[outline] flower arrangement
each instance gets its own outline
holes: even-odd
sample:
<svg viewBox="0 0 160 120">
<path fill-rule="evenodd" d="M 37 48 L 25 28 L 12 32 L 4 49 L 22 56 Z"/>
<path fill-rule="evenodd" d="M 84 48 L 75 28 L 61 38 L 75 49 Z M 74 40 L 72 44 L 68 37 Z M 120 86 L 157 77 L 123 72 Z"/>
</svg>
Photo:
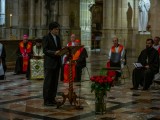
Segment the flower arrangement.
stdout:
<svg viewBox="0 0 160 120">
<path fill-rule="evenodd" d="M 110 90 L 113 80 L 110 76 L 93 76 L 89 79 L 93 82 L 91 85 L 91 92 L 96 91 L 110 91 Z"/>
<path fill-rule="evenodd" d="M 105 97 L 106 95 L 106 91 L 110 91 L 110 89 L 113 84 L 113 80 L 115 79 L 116 73 L 115 71 L 111 70 L 108 71 L 106 68 L 102 68 L 100 71 L 100 75 L 96 76 L 92 76 L 90 79 L 93 83 L 91 85 L 91 92 L 93 92 L 94 90 L 95 94 L 95 112 L 99 114 L 99 113 L 103 114 L 106 110 L 106 104 L 104 95 Z M 107 63 L 107 67 L 110 67 L 110 63 L 108 61 Z"/>
<path fill-rule="evenodd" d="M 112 85 L 113 80 L 111 76 L 105 76 L 99 75 L 101 76 L 93 76 L 89 79 L 93 82 L 91 85 L 91 92 L 93 92 L 94 90 L 95 94 L 95 110 L 96 114 L 101 114 L 105 113 L 106 109 L 106 105 L 104 96 L 106 95 L 106 91 L 110 91 L 110 89 Z"/>
</svg>

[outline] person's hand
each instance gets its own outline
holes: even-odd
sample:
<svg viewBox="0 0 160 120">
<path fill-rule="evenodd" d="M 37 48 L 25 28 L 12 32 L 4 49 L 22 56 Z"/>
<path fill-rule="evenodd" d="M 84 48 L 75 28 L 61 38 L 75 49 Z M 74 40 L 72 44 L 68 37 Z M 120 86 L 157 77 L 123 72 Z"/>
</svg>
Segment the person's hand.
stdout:
<svg viewBox="0 0 160 120">
<path fill-rule="evenodd" d="M 148 69 L 149 69 L 149 65 L 146 65 L 145 68 Z"/>
<path fill-rule="evenodd" d="M 125 59 L 121 59 L 121 62 L 125 62 Z"/>
<path fill-rule="evenodd" d="M 55 52 L 55 54 L 56 56 L 59 52 L 59 50 Z"/>
<path fill-rule="evenodd" d="M 72 62 L 75 64 L 77 64 L 77 61 L 75 60 Z"/>
<path fill-rule="evenodd" d="M 23 57 L 22 54 L 18 54 L 17 56 L 19 57 Z"/>
</svg>

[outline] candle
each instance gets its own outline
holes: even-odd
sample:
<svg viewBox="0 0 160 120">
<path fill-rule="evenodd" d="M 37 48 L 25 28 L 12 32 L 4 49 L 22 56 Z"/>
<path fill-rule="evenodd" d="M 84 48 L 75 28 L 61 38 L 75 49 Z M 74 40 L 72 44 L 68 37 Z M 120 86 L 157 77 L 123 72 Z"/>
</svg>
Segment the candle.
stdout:
<svg viewBox="0 0 160 120">
<path fill-rule="evenodd" d="M 10 28 L 12 25 L 12 14 L 10 14 Z"/>
</svg>

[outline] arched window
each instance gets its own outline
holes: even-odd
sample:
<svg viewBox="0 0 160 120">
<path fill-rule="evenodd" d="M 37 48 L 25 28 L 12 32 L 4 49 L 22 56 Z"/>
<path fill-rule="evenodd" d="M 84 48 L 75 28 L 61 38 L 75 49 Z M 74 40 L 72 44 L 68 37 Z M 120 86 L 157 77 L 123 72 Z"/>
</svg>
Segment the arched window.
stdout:
<svg viewBox="0 0 160 120">
<path fill-rule="evenodd" d="M 0 0 L 0 26 L 4 25 L 5 23 L 5 0 Z"/>
</svg>

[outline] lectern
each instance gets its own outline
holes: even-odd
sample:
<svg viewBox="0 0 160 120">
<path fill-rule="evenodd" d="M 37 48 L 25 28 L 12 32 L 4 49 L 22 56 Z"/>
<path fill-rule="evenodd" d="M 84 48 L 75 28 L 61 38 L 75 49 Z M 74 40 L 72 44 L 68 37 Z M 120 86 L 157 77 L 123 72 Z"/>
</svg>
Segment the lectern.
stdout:
<svg viewBox="0 0 160 120">
<path fill-rule="evenodd" d="M 56 54 L 61 56 L 67 54 L 68 54 L 69 60 L 69 89 L 68 94 L 65 95 L 63 92 L 62 98 L 63 96 L 63 101 L 58 103 L 57 105 L 57 109 L 58 108 L 64 104 L 67 98 L 68 98 L 69 101 L 72 106 L 72 103 L 74 103 L 74 104 L 77 108 L 78 102 L 77 100 L 76 102 L 77 97 L 76 93 L 73 91 L 73 87 L 72 74 L 72 63 L 75 61 L 72 61 L 72 55 L 75 54 L 76 51 L 83 47 L 82 45 L 80 46 L 72 46 L 66 47 L 60 50 L 60 52 Z"/>
</svg>

